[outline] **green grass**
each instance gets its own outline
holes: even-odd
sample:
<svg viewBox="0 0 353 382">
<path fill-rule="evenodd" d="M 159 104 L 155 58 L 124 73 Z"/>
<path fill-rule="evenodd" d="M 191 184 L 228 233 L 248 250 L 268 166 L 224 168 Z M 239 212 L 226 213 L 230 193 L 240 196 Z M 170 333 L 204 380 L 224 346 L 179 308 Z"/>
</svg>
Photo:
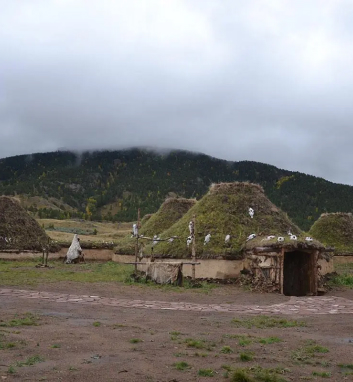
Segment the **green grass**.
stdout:
<svg viewBox="0 0 353 382">
<path fill-rule="evenodd" d="M 16 347 L 16 344 L 12 342 L 5 343 L 1 342 L 0 343 L 0 349 L 10 349 Z"/>
<path fill-rule="evenodd" d="M 138 343 L 143 342 L 141 339 L 135 338 L 131 338 L 129 342 L 134 344 Z"/>
<path fill-rule="evenodd" d="M 231 378 L 231 382 L 254 382 L 254 379 L 245 371 L 241 369 L 236 369 L 232 375 Z"/>
<path fill-rule="evenodd" d="M 203 358 L 208 357 L 208 353 L 203 353 L 195 352 L 194 355 L 196 357 L 202 357 Z"/>
<path fill-rule="evenodd" d="M 242 362 L 248 362 L 253 360 L 253 353 L 247 353 L 244 352 L 240 353 L 239 357 Z"/>
<path fill-rule="evenodd" d="M 251 318 L 243 319 L 233 319 L 232 322 L 236 327 L 243 327 L 251 329 L 252 328 L 274 328 L 274 327 L 278 328 L 301 327 L 306 326 L 305 321 L 289 320 L 282 318 L 271 317 L 262 315 Z"/>
<path fill-rule="evenodd" d="M 49 265 L 54 267 L 44 270 L 41 268 L 35 268 L 36 265 L 41 262 L 41 258 L 22 261 L 18 261 L 0 260 L 1 286 L 29 286 L 41 285 L 45 283 L 65 282 L 65 281 L 85 283 L 102 282 L 120 282 L 129 285 L 137 285 L 141 287 L 155 288 L 164 291 L 177 291 L 182 293 L 187 290 L 191 290 L 196 293 L 208 294 L 219 285 L 205 282 L 198 283 L 198 288 L 194 288 L 192 282 L 185 278 L 183 287 L 177 287 L 169 284 L 165 285 L 157 284 L 151 281 L 146 282 L 144 277 L 137 281 L 131 276 L 134 269 L 132 265 L 121 264 L 112 261 L 106 262 L 94 262 L 83 264 L 74 264 L 68 265 L 56 260 L 51 260 L 49 255 Z"/>
<path fill-rule="evenodd" d="M 258 341 L 259 343 L 264 344 L 270 344 L 282 342 L 282 340 L 280 338 L 276 337 L 270 337 L 266 338 L 260 338 Z"/>
<path fill-rule="evenodd" d="M 318 354 L 321 354 L 328 353 L 329 349 L 320 345 L 315 343 L 315 341 L 309 340 L 305 342 L 305 345 L 300 348 L 293 351 L 292 352 L 291 356 L 292 360 L 298 363 L 312 364 L 312 359 Z"/>
<path fill-rule="evenodd" d="M 353 364 L 338 364 L 338 366 L 342 368 L 351 369 L 353 370 Z"/>
<path fill-rule="evenodd" d="M 38 355 L 36 355 L 31 357 L 30 357 L 25 360 L 26 361 L 21 362 L 17 362 L 16 365 L 16 366 L 21 367 L 26 366 L 30 366 L 35 365 L 35 364 L 40 362 L 44 362 L 44 358 Z"/>
<path fill-rule="evenodd" d="M 214 371 L 211 369 L 199 369 L 198 374 L 199 376 L 206 377 L 213 377 L 214 375 Z"/>
<path fill-rule="evenodd" d="M 100 327 L 101 326 L 101 322 L 97 321 L 95 321 L 94 323 L 93 321 L 93 326 L 96 327 Z"/>
<path fill-rule="evenodd" d="M 185 343 L 186 343 L 188 347 L 199 349 L 202 349 L 206 347 L 205 345 L 205 341 L 201 340 L 196 340 L 191 338 L 187 338 L 186 340 L 185 338 Z"/>
<path fill-rule="evenodd" d="M 175 363 L 172 365 L 176 368 L 175 369 L 183 371 L 191 368 L 191 367 L 187 362 L 183 361 Z"/>
<path fill-rule="evenodd" d="M 50 347 L 53 348 L 59 348 L 62 346 L 59 344 L 54 344 Z"/>
<path fill-rule="evenodd" d="M 204 340 L 200 340 L 189 338 L 188 338 L 184 340 L 184 343 L 186 343 L 187 347 L 198 349 L 205 349 L 211 351 L 215 349 L 213 348 L 217 345 L 215 343 L 210 341 Z"/>
<path fill-rule="evenodd" d="M 39 317 L 30 313 L 25 313 L 25 314 L 21 316 L 17 315 L 12 319 L 8 321 L 0 321 L 0 327 L 8 327 L 29 326 L 36 326 L 38 325 Z"/>
<path fill-rule="evenodd" d="M 16 373 L 16 370 L 14 366 L 10 365 L 7 371 L 8 374 L 12 374 Z"/>
<path fill-rule="evenodd" d="M 343 275 L 337 275 L 331 278 L 328 283 L 330 287 L 340 287 L 345 286 L 343 287 L 353 288 L 353 275 L 345 274 L 341 274 Z"/>
<path fill-rule="evenodd" d="M 221 353 L 226 354 L 230 354 L 234 352 L 234 350 L 229 346 L 223 346 L 221 350 L 220 351 Z"/>
<path fill-rule="evenodd" d="M 316 371 L 312 372 L 313 377 L 314 376 L 318 376 L 324 378 L 329 378 L 331 377 L 331 373 L 329 372 L 319 372 Z"/>
<path fill-rule="evenodd" d="M 0 260 L 1 286 L 9 286 L 14 285 L 18 286 L 25 285 L 40 285 L 44 283 L 53 283 L 62 281 L 81 282 L 93 283 L 94 282 L 123 282 L 133 271 L 134 266 L 116 263 L 111 261 L 102 263 L 98 262 L 94 262 L 85 264 L 71 265 L 64 264 L 60 261 L 50 261 L 49 255 L 49 264 L 55 266 L 44 271 L 40 268 L 34 268 L 41 260 L 12 261 Z"/>
</svg>

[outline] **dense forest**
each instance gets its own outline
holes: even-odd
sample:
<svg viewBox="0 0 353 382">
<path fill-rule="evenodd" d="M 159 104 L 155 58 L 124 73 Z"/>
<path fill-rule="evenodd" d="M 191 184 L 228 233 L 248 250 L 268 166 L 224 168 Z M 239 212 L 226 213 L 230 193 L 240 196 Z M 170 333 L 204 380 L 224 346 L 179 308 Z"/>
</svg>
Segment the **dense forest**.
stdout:
<svg viewBox="0 0 353 382">
<path fill-rule="evenodd" d="M 202 154 L 183 151 L 173 151 L 163 154 L 141 149 L 128 149 L 130 150 L 85 152 L 80 154 L 63 151 L 16 156 L 0 160 L 0 194 L 15 195 L 39 196 L 46 199 L 53 198 L 57 199 L 56 208 L 42 208 L 35 203 L 26 207 L 37 216 L 63 219 L 73 217 L 96 220 L 131 221 L 136 219 L 137 208 L 141 208 L 141 215 L 155 212 L 167 196 L 193 197 L 198 199 L 206 193 L 211 183 L 241 181 L 246 181 L 261 184 L 270 200 L 285 211 L 292 220 L 304 230 L 308 230 L 314 221 L 324 212 L 353 212 L 353 187 L 329 182 L 321 178 L 280 169 L 270 165 L 248 161 L 232 162 L 218 159 Z"/>
</svg>

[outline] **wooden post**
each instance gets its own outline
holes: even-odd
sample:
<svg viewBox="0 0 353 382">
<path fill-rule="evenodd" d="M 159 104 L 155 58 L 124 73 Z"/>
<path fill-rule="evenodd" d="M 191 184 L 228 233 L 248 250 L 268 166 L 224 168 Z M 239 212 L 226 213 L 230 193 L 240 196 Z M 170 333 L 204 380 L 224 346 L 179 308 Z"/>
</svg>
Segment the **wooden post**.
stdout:
<svg viewBox="0 0 353 382">
<path fill-rule="evenodd" d="M 138 210 L 137 225 L 138 233 L 136 238 L 135 249 L 135 273 L 137 273 L 137 262 L 138 256 L 139 242 L 139 238 L 140 220 L 140 207 Z"/>
<path fill-rule="evenodd" d="M 284 290 L 283 286 L 284 280 L 284 264 L 285 258 L 284 260 L 285 255 L 285 251 L 283 247 L 282 246 L 280 257 L 280 289 L 280 293 L 283 294 L 283 290 Z"/>
<path fill-rule="evenodd" d="M 196 216 L 194 213 L 193 218 L 193 225 L 192 244 L 192 280 L 195 280 L 196 276 L 196 264 L 195 266 L 196 260 L 196 238 L 195 234 L 196 230 L 195 222 L 196 220 Z"/>
</svg>

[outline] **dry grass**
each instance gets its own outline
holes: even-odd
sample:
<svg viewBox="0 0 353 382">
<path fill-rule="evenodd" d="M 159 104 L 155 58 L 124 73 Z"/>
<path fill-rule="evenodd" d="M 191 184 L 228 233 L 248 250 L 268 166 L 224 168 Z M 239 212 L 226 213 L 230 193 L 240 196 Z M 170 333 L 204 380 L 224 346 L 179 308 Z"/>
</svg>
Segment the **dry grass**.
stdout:
<svg viewBox="0 0 353 382">
<path fill-rule="evenodd" d="M 67 245 L 71 244 L 72 238 L 74 233 L 78 233 L 81 238 L 82 243 L 99 243 L 106 242 L 115 244 L 118 240 L 127 235 L 131 231 L 132 223 L 121 223 L 101 222 L 97 222 L 81 220 L 66 220 L 44 219 L 37 219 L 39 224 L 46 229 L 46 232 L 51 239 Z M 87 232 L 92 234 L 82 234 L 82 232 Z M 97 234 L 93 235 L 94 230 L 96 230 Z M 54 229 L 49 227 L 54 227 Z"/>
<path fill-rule="evenodd" d="M 48 237 L 45 232 L 37 222 L 20 206 L 18 202 L 11 198 L 3 196 L 0 199 L 0 250 L 6 250 L 10 249 L 21 250 L 30 250 L 41 251 L 43 247 L 48 244 Z"/>
</svg>

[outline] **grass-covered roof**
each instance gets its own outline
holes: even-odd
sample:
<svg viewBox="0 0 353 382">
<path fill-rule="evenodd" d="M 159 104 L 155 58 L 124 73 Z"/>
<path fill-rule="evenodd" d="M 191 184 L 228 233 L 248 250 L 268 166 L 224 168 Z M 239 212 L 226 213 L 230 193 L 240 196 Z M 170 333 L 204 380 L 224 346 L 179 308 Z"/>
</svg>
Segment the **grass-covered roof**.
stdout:
<svg viewBox="0 0 353 382">
<path fill-rule="evenodd" d="M 321 215 L 319 219 L 314 223 L 309 232 L 312 237 L 319 240 L 327 246 L 334 247 L 336 253 L 353 253 L 353 217 L 351 213 L 326 213 Z"/>
<path fill-rule="evenodd" d="M 167 198 L 156 213 L 151 216 L 142 226 L 140 230 L 140 233 L 146 236 L 151 236 L 158 235 L 170 227 L 176 222 L 192 207 L 196 204 L 196 199 L 174 198 Z"/>
<path fill-rule="evenodd" d="M 152 217 L 153 214 L 146 214 L 146 216 L 145 214 L 141 220 L 141 226 L 144 226 L 148 220 Z"/>
<path fill-rule="evenodd" d="M 191 207 L 195 205 L 196 201 L 195 199 L 176 198 L 167 198 L 162 204 L 158 211 L 150 216 L 147 220 L 144 220 L 138 234 L 152 237 L 155 235 L 159 235 L 170 227 L 182 217 Z M 119 241 L 116 247 L 116 253 L 127 254 L 132 254 L 135 250 L 135 240 L 129 235 Z"/>
<path fill-rule="evenodd" d="M 154 246 L 154 254 L 169 257 L 186 258 L 191 256 L 191 247 L 187 247 L 186 240 L 189 235 L 188 225 L 195 213 L 196 216 L 196 249 L 198 257 L 207 258 L 214 258 L 220 256 L 227 258 L 237 258 L 245 247 L 247 237 L 251 234 L 264 237 L 269 235 L 286 236 L 289 229 L 294 235 L 302 235 L 300 229 L 290 221 L 286 214 L 273 204 L 265 195 L 261 186 L 244 182 L 215 184 L 211 186 L 209 192 L 199 201 L 178 221 L 162 234 L 162 238 L 178 236 L 181 240 L 175 240 L 171 243 L 161 242 Z M 204 245 L 204 237 L 210 233 L 211 238 L 208 244 Z M 225 243 L 225 238 L 227 234 L 231 235 L 230 243 Z M 255 211 L 252 219 L 249 214 L 249 207 Z M 150 253 L 150 244 L 146 249 L 146 254 Z"/>
<path fill-rule="evenodd" d="M 16 201 L 11 198 L 4 196 L 0 196 L 0 250 L 27 250 L 42 251 L 42 248 L 48 244 L 48 237 L 45 232 L 35 219 L 30 216 Z"/>
</svg>

